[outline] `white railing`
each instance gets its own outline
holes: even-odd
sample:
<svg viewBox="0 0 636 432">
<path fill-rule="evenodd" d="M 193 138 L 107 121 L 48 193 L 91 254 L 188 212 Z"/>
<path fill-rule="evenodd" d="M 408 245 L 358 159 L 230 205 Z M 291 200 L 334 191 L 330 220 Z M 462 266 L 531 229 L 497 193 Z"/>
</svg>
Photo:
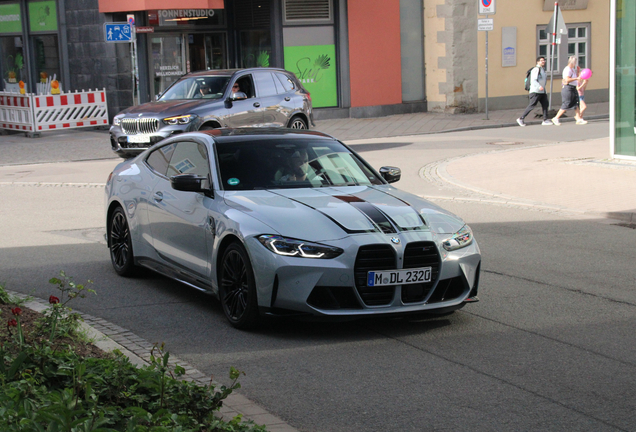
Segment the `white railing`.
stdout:
<svg viewBox="0 0 636 432">
<path fill-rule="evenodd" d="M 0 127 L 6 129 L 37 133 L 53 130 L 100 126 L 108 125 L 108 115 L 106 93 L 104 89 L 52 95 L 43 95 L 8 93 L 0 92 Z"/>
</svg>

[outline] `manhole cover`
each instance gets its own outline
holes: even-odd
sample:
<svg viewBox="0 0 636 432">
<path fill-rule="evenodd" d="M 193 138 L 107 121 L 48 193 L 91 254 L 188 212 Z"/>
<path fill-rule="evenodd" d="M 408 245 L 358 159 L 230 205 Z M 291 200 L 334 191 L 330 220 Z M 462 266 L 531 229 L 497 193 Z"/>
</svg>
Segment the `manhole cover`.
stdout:
<svg viewBox="0 0 636 432">
<path fill-rule="evenodd" d="M 525 144 L 522 142 L 504 141 L 497 141 L 493 142 L 487 142 L 487 144 L 492 145 L 518 145 Z"/>
</svg>

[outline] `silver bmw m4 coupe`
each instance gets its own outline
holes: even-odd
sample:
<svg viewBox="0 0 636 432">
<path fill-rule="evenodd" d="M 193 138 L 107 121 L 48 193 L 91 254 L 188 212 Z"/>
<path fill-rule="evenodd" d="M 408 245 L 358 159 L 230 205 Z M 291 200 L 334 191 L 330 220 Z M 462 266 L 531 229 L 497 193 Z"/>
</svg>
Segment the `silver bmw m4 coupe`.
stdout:
<svg viewBox="0 0 636 432">
<path fill-rule="evenodd" d="M 184 284 L 216 295 L 229 322 L 237 328 L 253 327 L 261 315 L 346 318 L 415 313 L 447 313 L 477 300 L 481 255 L 471 230 L 460 218 L 419 197 L 399 190 L 390 184 L 400 180 L 400 169 L 386 166 L 377 171 L 343 143 L 320 132 L 273 129 L 218 129 L 209 131 L 186 133 L 164 140 L 131 159 L 119 164 L 107 180 L 105 202 L 108 247 L 115 272 L 123 276 L 132 276 L 141 265 Z"/>
</svg>

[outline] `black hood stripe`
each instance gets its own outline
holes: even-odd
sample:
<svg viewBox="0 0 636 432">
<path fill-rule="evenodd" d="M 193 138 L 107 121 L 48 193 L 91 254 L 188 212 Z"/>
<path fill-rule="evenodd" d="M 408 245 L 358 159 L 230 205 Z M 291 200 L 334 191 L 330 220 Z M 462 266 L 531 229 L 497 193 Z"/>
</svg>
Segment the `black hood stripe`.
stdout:
<svg viewBox="0 0 636 432">
<path fill-rule="evenodd" d="M 340 228 L 347 234 L 356 234 L 376 232 L 376 230 L 353 230 L 346 227 L 337 221 L 337 220 L 325 213 L 316 208 L 296 199 L 277 193 L 269 189 L 269 192 L 280 196 L 312 209 L 316 211 L 324 216 L 330 220 Z"/>
<path fill-rule="evenodd" d="M 352 195 L 334 195 L 333 197 L 348 203 L 369 218 L 375 225 L 379 227 L 380 231 L 386 234 L 392 234 L 397 232 L 394 222 L 385 214 L 372 204 Z"/>
</svg>

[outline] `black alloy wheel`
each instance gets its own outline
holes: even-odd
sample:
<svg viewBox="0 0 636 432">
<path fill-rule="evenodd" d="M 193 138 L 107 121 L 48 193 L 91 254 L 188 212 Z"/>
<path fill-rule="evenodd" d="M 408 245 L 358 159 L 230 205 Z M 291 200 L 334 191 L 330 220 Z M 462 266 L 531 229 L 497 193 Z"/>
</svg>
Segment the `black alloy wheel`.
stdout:
<svg viewBox="0 0 636 432">
<path fill-rule="evenodd" d="M 224 312 L 231 325 L 240 329 L 247 329 L 253 327 L 258 320 L 259 314 L 256 295 L 255 281 L 251 264 L 248 256 L 243 246 L 238 243 L 232 243 L 225 251 L 222 258 L 219 274 L 219 295 Z"/>
<path fill-rule="evenodd" d="M 126 215 L 121 207 L 117 207 L 114 211 L 110 219 L 109 242 L 109 246 L 112 265 L 116 272 L 121 276 L 131 276 L 136 272 L 136 267 L 134 263 L 134 258 L 130 231 L 127 220 Z"/>
<path fill-rule="evenodd" d="M 290 122 L 290 124 L 289 128 L 294 129 L 308 129 L 306 122 L 300 117 L 298 116 L 294 116 Z"/>
</svg>

